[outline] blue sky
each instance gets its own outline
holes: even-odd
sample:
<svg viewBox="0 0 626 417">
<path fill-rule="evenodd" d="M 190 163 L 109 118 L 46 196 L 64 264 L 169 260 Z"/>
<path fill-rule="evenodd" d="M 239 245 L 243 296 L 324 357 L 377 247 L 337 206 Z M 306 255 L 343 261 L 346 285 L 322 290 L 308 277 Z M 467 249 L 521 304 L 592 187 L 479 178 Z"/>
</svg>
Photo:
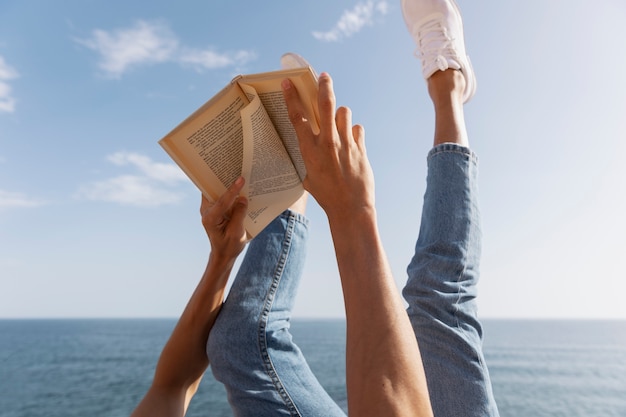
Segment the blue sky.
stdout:
<svg viewBox="0 0 626 417">
<path fill-rule="evenodd" d="M 305 55 L 318 71 L 328 71 L 334 78 L 339 104 L 351 106 L 355 121 L 365 126 L 368 150 L 376 176 L 380 228 L 399 287 L 403 285 L 418 226 L 425 173 L 425 156 L 432 142 L 433 116 L 411 40 L 403 24 L 399 2 L 376 1 L 262 2 L 224 0 L 167 2 L 77 1 L 54 2 L 5 0 L 0 2 L 0 317 L 178 317 L 202 272 L 210 249 L 198 215 L 199 193 L 158 146 L 157 141 L 237 74 L 276 70 L 281 53 L 292 51 Z M 467 48 L 478 76 L 478 92 L 465 109 L 471 144 L 481 159 L 481 196 L 484 226 L 484 252 L 480 288 L 480 315 L 486 317 L 626 318 L 624 258 L 626 254 L 626 78 L 622 73 L 626 63 L 626 5 L 622 0 L 527 2 L 458 2 L 464 14 Z M 302 317 L 342 317 L 343 303 L 325 216 L 313 202 L 309 207 L 312 235 L 307 266 L 295 314 Z"/>
</svg>

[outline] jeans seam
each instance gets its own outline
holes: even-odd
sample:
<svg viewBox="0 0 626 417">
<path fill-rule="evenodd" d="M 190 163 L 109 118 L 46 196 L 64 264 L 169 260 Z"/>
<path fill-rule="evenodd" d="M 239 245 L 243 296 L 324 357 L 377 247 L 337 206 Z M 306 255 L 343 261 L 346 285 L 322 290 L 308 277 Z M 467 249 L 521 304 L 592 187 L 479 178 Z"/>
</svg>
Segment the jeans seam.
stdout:
<svg viewBox="0 0 626 417">
<path fill-rule="evenodd" d="M 461 310 L 460 305 L 460 301 L 462 297 L 462 291 L 460 283 L 461 280 L 464 276 L 467 269 L 467 265 L 469 261 L 469 255 L 471 244 L 472 246 L 471 239 L 465 239 L 465 243 L 463 248 L 462 269 L 457 277 L 458 291 L 456 301 L 454 304 L 454 311 L 455 325 L 457 329 L 460 329 L 459 313 Z M 476 164 L 477 160 L 473 157 L 474 153 L 469 153 L 461 152 L 471 157 L 466 161 L 468 172 Z M 475 358 L 479 363 L 481 367 L 486 368 L 484 360 L 480 354 L 475 354 Z M 469 182 L 473 182 L 475 178 L 471 175 L 467 175 L 467 179 Z M 473 184 L 469 184 L 470 189 L 474 188 Z M 470 211 L 474 208 L 472 204 L 470 204 Z"/>
<path fill-rule="evenodd" d="M 277 263 L 270 288 L 266 296 L 263 309 L 260 318 L 258 334 L 260 351 L 263 363 L 267 374 L 271 380 L 277 392 L 283 400 L 291 415 L 296 417 L 300 417 L 301 415 L 294 402 L 287 391 L 279 377 L 274 366 L 268 350 L 267 333 L 267 326 L 275 295 L 278 289 L 290 251 L 296 221 L 300 220 L 296 214 L 292 212 L 286 212 L 282 215 L 287 221 L 287 226 L 285 230 L 281 253 Z"/>
<path fill-rule="evenodd" d="M 460 301 L 462 297 L 462 290 L 461 281 L 467 269 L 467 264 L 469 260 L 469 256 L 468 255 L 469 251 L 470 243 L 469 239 L 465 239 L 463 247 L 463 255 L 461 261 L 462 268 L 457 277 L 457 297 L 454 305 L 455 311 L 454 310 L 455 324 L 456 328 L 460 329 L 459 313 L 461 309 L 460 306 Z M 468 160 L 466 168 L 467 170 L 471 169 L 471 161 Z M 466 179 L 470 180 L 469 170 Z M 464 152 L 465 155 L 471 155 L 469 154 Z"/>
</svg>

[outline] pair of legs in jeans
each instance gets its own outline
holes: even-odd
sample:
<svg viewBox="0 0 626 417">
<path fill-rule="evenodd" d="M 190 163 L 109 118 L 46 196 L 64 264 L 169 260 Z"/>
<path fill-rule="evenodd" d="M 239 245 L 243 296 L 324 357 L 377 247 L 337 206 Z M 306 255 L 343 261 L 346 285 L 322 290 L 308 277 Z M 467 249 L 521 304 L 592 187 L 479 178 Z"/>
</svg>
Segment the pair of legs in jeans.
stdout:
<svg viewBox="0 0 626 417">
<path fill-rule="evenodd" d="M 477 197 L 477 157 L 466 147 L 449 143 L 435 146 L 428 155 L 427 187 L 424 199 L 420 231 L 413 258 L 408 268 L 408 281 L 402 293 L 409 304 L 408 313 L 419 343 L 435 416 L 492 416 L 497 414 L 481 346 L 481 327 L 477 319 L 475 301 L 481 245 L 480 218 Z M 225 385 L 236 416 L 344 416 L 343 412 L 321 387 L 289 333 L 289 321 L 305 258 L 308 229 L 306 219 L 299 213 L 285 211 L 251 242 L 233 286 L 209 337 L 208 351 L 214 376 Z"/>
</svg>

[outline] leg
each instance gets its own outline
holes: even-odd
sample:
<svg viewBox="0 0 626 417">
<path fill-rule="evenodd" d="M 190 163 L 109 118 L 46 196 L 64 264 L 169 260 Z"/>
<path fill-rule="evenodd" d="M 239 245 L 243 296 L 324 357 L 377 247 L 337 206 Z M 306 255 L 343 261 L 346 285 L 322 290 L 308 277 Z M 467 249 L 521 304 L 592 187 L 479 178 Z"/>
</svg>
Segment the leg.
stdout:
<svg viewBox="0 0 626 417">
<path fill-rule="evenodd" d="M 459 71 L 455 70 L 437 71 L 428 80 L 428 88 L 435 110 L 435 127 L 434 146 L 446 143 L 455 143 L 462 146 L 468 147 L 469 145 L 464 119 L 462 96 L 465 84 L 465 79 Z"/>
<path fill-rule="evenodd" d="M 470 99 L 476 87 L 472 68 L 465 56 L 460 14 L 453 0 L 404 0 L 403 5 L 407 24 L 417 39 L 418 49 L 426 49 L 420 55 L 429 92 L 436 113 L 434 148 L 428 155 L 428 176 L 420 229 L 414 256 L 408 268 L 408 282 L 402 293 L 409 304 L 408 313 L 419 343 L 433 409 L 435 416 L 499 416 L 493 396 L 489 375 L 482 352 L 482 329 L 477 317 L 476 297 L 481 247 L 480 217 L 477 196 L 477 158 L 469 149 L 463 114 L 463 103 Z M 433 44 L 433 40 L 444 45 L 439 49 Z M 433 64 L 429 60 L 439 63 L 433 72 Z"/>
<path fill-rule="evenodd" d="M 294 211 L 287 211 L 276 219 L 251 242 L 228 297 L 210 335 L 207 347 L 214 377 L 226 385 L 229 400 L 236 416 L 273 416 L 280 415 L 303 416 L 345 416 L 341 410 L 323 389 L 309 368 L 300 350 L 292 341 L 289 331 L 289 322 L 294 299 L 302 272 L 306 250 L 307 226 L 304 216 Z M 302 210 L 304 205 L 292 207 Z"/>
<path fill-rule="evenodd" d="M 419 343 L 433 409 L 435 416 L 497 416 L 498 412 L 493 396 L 488 372 L 482 352 L 482 330 L 477 317 L 476 304 L 476 287 L 478 279 L 481 244 L 480 220 L 477 198 L 477 158 L 468 148 L 453 144 L 443 144 L 434 148 L 429 154 L 427 183 L 420 231 L 413 258 L 408 268 L 408 282 L 402 293 L 409 304 L 408 313 Z"/>
</svg>

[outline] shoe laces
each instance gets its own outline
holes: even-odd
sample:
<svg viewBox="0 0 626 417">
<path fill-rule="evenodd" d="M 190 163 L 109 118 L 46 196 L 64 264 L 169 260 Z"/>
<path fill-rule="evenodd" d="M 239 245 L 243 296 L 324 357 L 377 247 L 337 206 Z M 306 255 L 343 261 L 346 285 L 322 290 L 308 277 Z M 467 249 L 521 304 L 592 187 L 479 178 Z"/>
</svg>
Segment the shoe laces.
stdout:
<svg viewBox="0 0 626 417">
<path fill-rule="evenodd" d="M 434 61 L 437 67 L 442 71 L 448 68 L 448 62 L 446 58 L 450 58 L 458 60 L 458 57 L 454 45 L 455 38 L 450 36 L 446 27 L 443 23 L 441 19 L 433 19 L 422 24 L 416 31 L 415 38 L 417 38 L 417 43 L 418 47 L 415 51 L 415 55 L 424 63 Z"/>
</svg>

